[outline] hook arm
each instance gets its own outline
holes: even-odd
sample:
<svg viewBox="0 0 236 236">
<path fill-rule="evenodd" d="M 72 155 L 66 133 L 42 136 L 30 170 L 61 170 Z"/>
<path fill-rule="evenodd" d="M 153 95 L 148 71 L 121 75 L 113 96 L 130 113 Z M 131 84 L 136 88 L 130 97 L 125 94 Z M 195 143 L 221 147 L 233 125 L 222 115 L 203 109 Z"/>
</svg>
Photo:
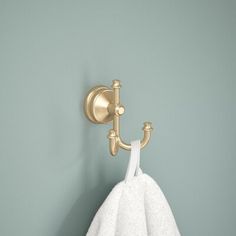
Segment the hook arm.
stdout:
<svg viewBox="0 0 236 236">
<path fill-rule="evenodd" d="M 153 131 L 152 124 L 151 122 L 145 122 L 144 124 L 143 131 L 144 129 L 144 134 L 143 138 L 140 143 L 140 147 L 143 148 L 147 145 L 150 139 L 151 135 L 151 133 L 152 129 Z M 124 142 L 123 142 L 121 138 L 119 140 L 119 146 L 124 149 L 127 150 L 131 150 L 131 145 Z"/>
</svg>

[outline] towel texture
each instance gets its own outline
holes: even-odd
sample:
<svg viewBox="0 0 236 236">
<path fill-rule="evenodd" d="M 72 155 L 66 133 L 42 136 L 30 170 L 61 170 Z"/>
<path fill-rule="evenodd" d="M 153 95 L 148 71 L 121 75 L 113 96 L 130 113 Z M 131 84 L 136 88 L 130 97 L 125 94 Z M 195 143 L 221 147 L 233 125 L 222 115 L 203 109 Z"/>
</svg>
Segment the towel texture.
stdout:
<svg viewBox="0 0 236 236">
<path fill-rule="evenodd" d="M 180 236 L 174 217 L 167 201 L 163 193 L 158 185 L 151 177 L 146 174 L 143 174 L 139 166 L 139 154 L 131 158 L 128 172 L 136 172 L 136 175 L 117 184 L 112 190 L 96 214 L 92 222 L 88 231 L 87 236 Z M 126 176 L 130 176 L 128 173 Z"/>
</svg>

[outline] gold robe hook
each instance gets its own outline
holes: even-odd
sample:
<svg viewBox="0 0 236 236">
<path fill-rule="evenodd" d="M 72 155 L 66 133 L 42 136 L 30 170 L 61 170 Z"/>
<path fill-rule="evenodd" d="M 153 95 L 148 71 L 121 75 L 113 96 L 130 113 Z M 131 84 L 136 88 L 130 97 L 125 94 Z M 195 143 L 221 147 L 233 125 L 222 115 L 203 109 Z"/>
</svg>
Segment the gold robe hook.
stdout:
<svg viewBox="0 0 236 236">
<path fill-rule="evenodd" d="M 109 140 L 110 151 L 111 155 L 115 156 L 120 148 L 127 150 L 131 150 L 131 145 L 124 142 L 123 141 L 120 136 L 120 116 L 125 112 L 124 106 L 120 104 L 120 89 L 121 85 L 119 80 L 113 80 L 112 89 L 108 87 L 104 86 L 98 86 L 91 89 L 86 97 L 84 105 L 85 114 L 89 120 L 96 124 L 104 124 L 109 122 L 113 120 L 113 128 L 109 132 L 108 136 Z M 143 138 L 141 141 L 141 148 L 145 147 L 150 139 L 152 129 L 153 130 L 151 122 L 144 122 L 144 128 L 143 126 L 144 134 Z"/>
</svg>

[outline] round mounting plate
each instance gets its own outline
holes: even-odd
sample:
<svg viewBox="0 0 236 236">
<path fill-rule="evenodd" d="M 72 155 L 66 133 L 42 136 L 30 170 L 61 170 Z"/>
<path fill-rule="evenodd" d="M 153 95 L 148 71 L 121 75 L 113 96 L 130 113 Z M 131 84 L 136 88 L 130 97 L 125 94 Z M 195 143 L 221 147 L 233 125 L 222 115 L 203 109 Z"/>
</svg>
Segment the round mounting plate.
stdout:
<svg viewBox="0 0 236 236">
<path fill-rule="evenodd" d="M 109 88 L 105 86 L 96 86 L 89 91 L 88 94 L 85 99 L 84 106 L 85 113 L 88 119 L 92 122 L 98 124 L 102 124 L 110 122 L 113 118 L 113 115 L 109 113 L 108 108 L 109 104 L 113 103 L 112 102 L 113 96 L 113 91 Z"/>
</svg>

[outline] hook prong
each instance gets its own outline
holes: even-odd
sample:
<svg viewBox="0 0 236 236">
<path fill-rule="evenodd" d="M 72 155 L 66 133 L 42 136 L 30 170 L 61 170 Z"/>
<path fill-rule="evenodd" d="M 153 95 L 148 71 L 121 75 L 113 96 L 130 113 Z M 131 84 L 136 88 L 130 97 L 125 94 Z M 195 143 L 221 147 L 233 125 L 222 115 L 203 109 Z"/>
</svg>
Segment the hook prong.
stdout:
<svg viewBox="0 0 236 236">
<path fill-rule="evenodd" d="M 149 141 L 151 136 L 151 132 L 153 129 L 152 127 L 152 123 L 150 122 L 144 122 L 144 128 L 143 126 L 144 133 L 143 138 L 140 143 L 140 147 L 143 148 L 147 145 Z M 131 145 L 124 142 L 123 142 L 121 138 L 119 138 L 119 146 L 124 149 L 127 150 L 131 150 Z"/>
<path fill-rule="evenodd" d="M 150 122 L 144 122 L 144 128 L 143 126 L 144 135 L 142 140 L 141 141 L 140 146 L 141 148 L 145 147 L 148 143 L 150 139 L 151 135 L 151 131 L 153 130 L 152 125 L 152 123 Z"/>
</svg>

